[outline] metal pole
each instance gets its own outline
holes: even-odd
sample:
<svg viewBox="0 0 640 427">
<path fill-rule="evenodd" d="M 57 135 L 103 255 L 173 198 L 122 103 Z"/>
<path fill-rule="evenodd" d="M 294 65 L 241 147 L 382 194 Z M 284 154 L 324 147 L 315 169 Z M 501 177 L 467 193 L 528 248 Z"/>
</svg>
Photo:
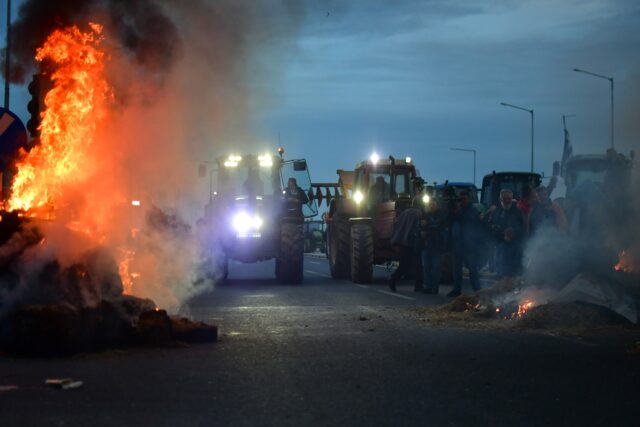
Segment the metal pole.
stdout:
<svg viewBox="0 0 640 427">
<path fill-rule="evenodd" d="M 212 200 L 213 193 L 212 186 L 212 176 L 214 169 L 212 168 L 211 167 L 209 171 L 210 191 L 210 203 Z"/>
<path fill-rule="evenodd" d="M 473 175 L 473 179 L 474 187 L 476 184 L 476 151 L 474 148 L 473 152 L 474 162 Z"/>
<path fill-rule="evenodd" d="M 500 105 L 509 107 L 525 111 L 531 114 L 531 171 L 533 174 L 534 168 L 534 109 L 529 109 L 511 104 L 503 102 L 501 102 Z"/>
<path fill-rule="evenodd" d="M 611 97 L 611 148 L 614 149 L 614 79 L 610 77 Z"/>
<path fill-rule="evenodd" d="M 604 79 L 609 80 L 610 84 L 611 94 L 611 130 L 610 128 L 611 136 L 611 148 L 614 149 L 614 78 L 607 76 L 591 72 L 586 70 L 575 68 L 574 67 L 573 71 L 590 75 L 596 77 Z"/>
<path fill-rule="evenodd" d="M 4 106 L 5 109 L 9 110 L 10 102 L 10 85 L 9 81 L 10 71 L 10 56 L 11 40 L 10 36 L 11 32 L 10 30 L 11 18 L 11 0 L 7 0 L 6 38 L 5 65 L 5 83 Z"/>
<path fill-rule="evenodd" d="M 534 171 L 534 110 L 530 110 L 531 116 L 531 173 L 535 172 Z"/>
</svg>

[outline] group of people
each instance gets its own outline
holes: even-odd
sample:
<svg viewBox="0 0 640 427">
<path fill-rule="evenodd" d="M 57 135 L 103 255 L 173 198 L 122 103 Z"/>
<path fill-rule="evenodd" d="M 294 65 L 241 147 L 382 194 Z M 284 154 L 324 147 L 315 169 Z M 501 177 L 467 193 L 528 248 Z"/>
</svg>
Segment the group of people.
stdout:
<svg viewBox="0 0 640 427">
<path fill-rule="evenodd" d="M 442 198 L 433 198 L 426 203 L 417 196 L 411 206 L 399 215 L 394 226 L 391 243 L 400 247 L 400 263 L 389 279 L 389 288 L 395 292 L 397 281 L 404 277 L 414 279 L 414 291 L 438 295 L 443 266 L 450 268 L 453 281 L 453 290 L 446 296 L 455 297 L 462 293 L 463 266 L 468 269 L 471 288 L 476 291 L 481 288 L 479 270 L 488 263 L 501 278 L 522 275 L 523 253 L 526 240 L 544 228 L 548 228 L 563 232 L 567 230 L 567 220 L 561 207 L 550 199 L 551 188 L 541 186 L 535 189 L 525 185 L 519 200 L 515 202 L 513 190 L 503 189 L 500 193 L 500 204 L 485 210 L 474 202 L 471 192 L 464 189 L 456 195 L 454 187 L 446 187 Z"/>
</svg>

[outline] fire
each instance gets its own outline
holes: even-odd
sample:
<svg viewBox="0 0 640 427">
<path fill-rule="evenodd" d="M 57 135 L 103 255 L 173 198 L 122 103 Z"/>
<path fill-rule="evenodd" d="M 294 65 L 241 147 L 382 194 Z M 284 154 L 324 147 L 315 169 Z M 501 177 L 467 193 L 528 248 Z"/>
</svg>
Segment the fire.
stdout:
<svg viewBox="0 0 640 427">
<path fill-rule="evenodd" d="M 637 270 L 637 269 L 630 253 L 624 250 L 618 254 L 619 261 L 614 266 L 615 271 L 621 271 L 627 273 L 631 273 Z"/>
<path fill-rule="evenodd" d="M 533 307 L 533 302 L 529 301 L 527 301 L 522 304 L 518 304 L 518 310 L 517 312 L 512 314 L 512 318 L 514 319 L 523 317 L 526 312 L 532 307 Z"/>
<path fill-rule="evenodd" d="M 47 39 L 41 48 L 37 49 L 36 61 L 49 63 L 53 71 L 50 75 L 53 87 L 45 97 L 46 110 L 42 113 L 40 144 L 33 148 L 18 164 L 18 171 L 12 184 L 12 193 L 8 204 L 9 210 L 29 210 L 35 208 L 54 207 L 60 204 L 65 187 L 79 181 L 88 175 L 87 150 L 92 145 L 96 126 L 106 113 L 106 105 L 110 92 L 104 76 L 104 53 L 100 48 L 102 28 L 99 24 L 90 24 L 90 30 L 82 33 L 76 26 L 61 30 L 55 30 Z"/>
<path fill-rule="evenodd" d="M 534 306 L 534 302 L 530 300 L 526 300 L 518 305 L 517 311 L 513 311 L 509 313 L 508 308 L 506 312 L 505 312 L 504 308 L 498 307 L 495 308 L 495 314 L 507 320 L 514 320 L 520 318 L 524 316 L 526 312 Z M 515 310 L 515 305 L 513 309 Z"/>
<path fill-rule="evenodd" d="M 125 294 L 131 295 L 133 293 L 134 281 L 135 278 L 139 277 L 139 274 L 134 273 L 130 272 L 130 265 L 131 261 L 135 258 L 135 252 L 130 250 L 122 249 L 123 257 L 119 264 L 119 274 L 121 278 Z"/>
<path fill-rule="evenodd" d="M 92 160 L 95 156 L 95 141 L 97 128 L 105 119 L 108 113 L 108 103 L 113 96 L 105 75 L 106 52 L 101 48 L 103 26 L 91 22 L 85 32 L 75 26 L 53 31 L 41 47 L 37 49 L 35 59 L 43 64 L 52 85 L 44 100 L 45 106 L 41 119 L 39 144 L 23 155 L 17 165 L 17 172 L 13 179 L 11 196 L 7 204 L 8 210 L 18 210 L 20 215 L 54 221 L 59 211 L 70 206 L 69 201 L 74 195 L 75 187 L 96 177 L 97 165 Z M 71 215 L 65 222 L 66 228 L 87 237 L 96 244 L 103 244 L 107 238 L 105 225 L 109 218 L 106 208 L 93 200 L 86 203 L 91 209 L 83 214 L 75 208 L 70 209 Z M 136 253 L 125 249 L 120 252 L 119 271 L 126 294 L 132 292 L 135 275 L 130 273 L 129 265 Z"/>
</svg>

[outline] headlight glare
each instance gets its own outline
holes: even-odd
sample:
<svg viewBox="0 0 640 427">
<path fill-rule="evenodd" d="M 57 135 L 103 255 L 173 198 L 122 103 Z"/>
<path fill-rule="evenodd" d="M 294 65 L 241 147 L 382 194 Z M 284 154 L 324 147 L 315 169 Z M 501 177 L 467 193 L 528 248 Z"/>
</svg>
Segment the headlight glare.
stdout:
<svg viewBox="0 0 640 427">
<path fill-rule="evenodd" d="M 362 193 L 360 191 L 356 191 L 353 196 L 354 200 L 357 204 L 359 204 L 363 201 L 364 197 Z"/>
</svg>

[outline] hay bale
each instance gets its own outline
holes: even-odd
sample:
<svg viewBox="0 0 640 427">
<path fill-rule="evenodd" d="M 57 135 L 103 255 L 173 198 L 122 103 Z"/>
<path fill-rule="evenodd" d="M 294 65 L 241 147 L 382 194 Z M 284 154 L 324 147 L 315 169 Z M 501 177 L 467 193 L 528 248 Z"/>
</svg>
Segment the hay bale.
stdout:
<svg viewBox="0 0 640 427">
<path fill-rule="evenodd" d="M 203 322 L 197 322 L 191 321 L 187 318 L 171 317 L 172 328 L 173 332 L 173 338 L 176 340 L 190 343 L 217 342 L 217 326 L 213 325 L 208 325 Z"/>
<path fill-rule="evenodd" d="M 146 311 L 140 314 L 135 330 L 135 335 L 138 342 L 143 345 L 152 346 L 157 346 L 164 345 L 173 341 L 173 336 L 172 323 L 166 311 L 155 309 L 154 310 Z"/>
<path fill-rule="evenodd" d="M 438 311 L 444 312 L 455 313 L 459 313 L 473 311 L 478 307 L 479 301 L 478 297 L 474 295 L 468 295 L 462 294 L 452 300 L 448 303 L 438 308 Z"/>
<path fill-rule="evenodd" d="M 519 321 L 519 325 L 526 328 L 537 329 L 588 329 L 596 327 L 600 327 L 631 324 L 626 318 L 605 307 L 578 301 L 571 302 L 562 302 L 552 303 L 536 306 L 528 310 Z"/>
</svg>

